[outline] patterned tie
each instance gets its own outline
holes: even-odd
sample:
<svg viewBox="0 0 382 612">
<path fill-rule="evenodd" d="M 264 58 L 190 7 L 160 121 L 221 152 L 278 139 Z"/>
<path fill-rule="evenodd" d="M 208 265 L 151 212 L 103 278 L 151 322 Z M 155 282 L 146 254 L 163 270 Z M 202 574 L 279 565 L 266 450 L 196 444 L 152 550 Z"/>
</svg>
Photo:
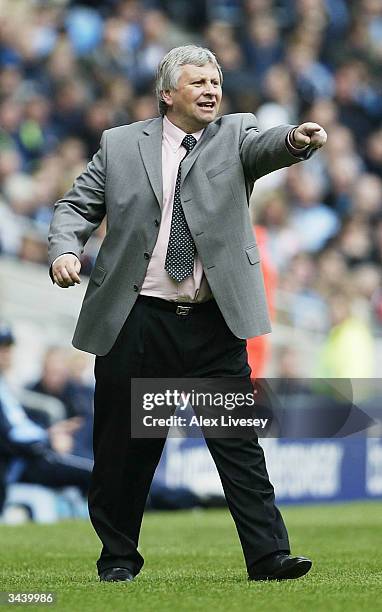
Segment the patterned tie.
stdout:
<svg viewBox="0 0 382 612">
<path fill-rule="evenodd" d="M 191 135 L 186 135 L 182 142 L 183 147 L 188 151 L 179 165 L 176 181 L 170 232 L 169 240 L 165 263 L 165 269 L 172 278 L 178 282 L 182 281 L 193 273 L 194 260 L 196 249 L 194 242 L 187 224 L 181 202 L 180 194 L 181 174 L 181 166 L 183 161 L 188 154 L 197 144 L 197 140 Z"/>
</svg>

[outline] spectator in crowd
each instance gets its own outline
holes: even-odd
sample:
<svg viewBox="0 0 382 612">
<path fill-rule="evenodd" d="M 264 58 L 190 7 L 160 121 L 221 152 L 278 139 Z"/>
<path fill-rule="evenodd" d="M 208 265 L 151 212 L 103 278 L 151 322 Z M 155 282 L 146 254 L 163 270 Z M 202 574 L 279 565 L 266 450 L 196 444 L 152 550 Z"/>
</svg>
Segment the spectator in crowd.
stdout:
<svg viewBox="0 0 382 612">
<path fill-rule="evenodd" d="M 93 405 L 93 387 L 82 380 L 82 374 L 89 363 L 83 354 L 70 355 L 68 351 L 62 347 L 52 346 L 46 350 L 43 361 L 41 376 L 37 381 L 29 385 L 29 389 L 60 400 L 65 408 L 65 417 L 60 427 L 68 431 L 71 437 L 71 451 L 78 456 L 92 458 Z"/>
<path fill-rule="evenodd" d="M 318 178 L 307 170 L 289 171 L 289 181 L 291 205 L 289 220 L 289 224 L 292 229 L 294 234 L 299 236 L 300 247 L 303 251 L 311 253 L 319 251 L 327 242 L 329 238 L 335 235 L 339 227 L 339 223 L 336 213 L 327 207 L 323 202 L 323 189 Z"/>
<path fill-rule="evenodd" d="M 79 399 L 81 396 L 81 384 L 79 381 L 75 383 L 70 379 L 69 362 L 69 357 L 68 350 L 64 348 L 52 346 L 46 352 L 43 360 L 41 378 L 28 386 L 34 391 L 57 398 L 64 404 L 66 412 L 65 418 L 81 416 L 91 411 L 91 403 L 84 402 Z"/>
<path fill-rule="evenodd" d="M 320 352 L 317 375 L 323 378 L 370 378 L 374 376 L 374 341 L 369 327 L 364 320 L 352 311 L 352 302 L 351 295 L 344 293 L 336 293 L 329 299 L 330 311 L 330 329 L 326 340 Z"/>
<path fill-rule="evenodd" d="M 302 252 L 296 255 L 291 261 L 289 267 L 280 278 L 279 287 L 283 294 L 284 299 L 283 308 L 279 307 L 280 320 L 292 326 L 298 326 L 302 329 L 324 332 L 326 328 L 327 314 L 327 309 L 324 298 L 320 294 L 317 289 L 317 268 L 314 257 L 310 254 Z"/>
<path fill-rule="evenodd" d="M 92 465 L 91 460 L 71 454 L 73 431 L 66 422 L 55 424 L 46 430 L 32 420 L 18 401 L 7 382 L 5 375 L 12 363 L 12 350 L 15 340 L 10 328 L 3 324 L 0 327 L 0 511 L 4 502 L 6 491 L 6 486 L 11 483 L 20 482 L 39 484 L 54 488 L 60 488 L 66 486 L 77 486 L 85 496 L 89 484 Z"/>
</svg>

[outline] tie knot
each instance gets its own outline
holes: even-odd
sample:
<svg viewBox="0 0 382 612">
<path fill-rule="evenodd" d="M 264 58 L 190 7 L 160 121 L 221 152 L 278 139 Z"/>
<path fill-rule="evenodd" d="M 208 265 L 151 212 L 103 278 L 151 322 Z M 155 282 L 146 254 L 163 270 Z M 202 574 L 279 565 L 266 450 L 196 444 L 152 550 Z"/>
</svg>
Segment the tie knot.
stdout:
<svg viewBox="0 0 382 612">
<path fill-rule="evenodd" d="M 182 141 L 183 148 L 184 147 L 187 151 L 188 154 L 194 148 L 197 143 L 197 141 L 195 137 L 189 134 L 187 135 L 186 135 Z"/>
</svg>

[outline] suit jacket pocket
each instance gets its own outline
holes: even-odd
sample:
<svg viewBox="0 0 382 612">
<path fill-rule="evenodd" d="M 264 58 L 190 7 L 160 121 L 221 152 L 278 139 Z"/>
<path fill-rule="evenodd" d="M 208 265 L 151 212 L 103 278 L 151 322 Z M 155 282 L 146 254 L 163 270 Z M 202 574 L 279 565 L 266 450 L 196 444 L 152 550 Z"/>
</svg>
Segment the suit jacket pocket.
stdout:
<svg viewBox="0 0 382 612">
<path fill-rule="evenodd" d="M 245 249 L 249 262 L 253 265 L 259 262 L 260 260 L 260 254 L 259 249 L 257 245 L 252 245 L 254 246 L 248 247 Z"/>
<path fill-rule="evenodd" d="M 95 266 L 91 274 L 90 279 L 92 281 L 97 285 L 100 286 L 102 283 L 104 279 L 106 274 L 106 270 L 101 267 L 97 265 L 98 266 Z"/>
<path fill-rule="evenodd" d="M 228 159 L 230 160 L 225 160 L 218 165 L 213 168 L 212 168 L 206 172 L 207 178 L 211 178 L 222 172 L 223 172 L 232 166 L 239 163 L 239 159 Z"/>
</svg>

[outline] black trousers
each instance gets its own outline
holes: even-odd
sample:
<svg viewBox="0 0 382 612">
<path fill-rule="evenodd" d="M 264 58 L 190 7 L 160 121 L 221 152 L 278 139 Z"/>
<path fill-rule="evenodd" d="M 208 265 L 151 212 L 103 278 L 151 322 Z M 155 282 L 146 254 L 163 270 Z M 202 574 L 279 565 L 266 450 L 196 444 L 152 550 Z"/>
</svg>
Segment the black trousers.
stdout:
<svg viewBox="0 0 382 612">
<path fill-rule="evenodd" d="M 131 378 L 242 377 L 248 379 L 251 372 L 247 361 L 246 342 L 235 337 L 227 326 L 215 302 L 187 316 L 182 316 L 158 308 L 157 298 L 138 298 L 110 353 L 104 356 L 97 356 L 95 364 L 94 463 L 89 494 L 89 508 L 91 521 L 104 546 L 97 564 L 99 572 L 111 567 L 125 567 L 137 575 L 143 564 L 143 559 L 137 549 L 142 518 L 151 482 L 165 443 L 164 438 L 138 439 L 130 436 L 130 411 L 135 409 L 130 404 Z M 282 518 L 274 500 L 274 491 L 267 474 L 263 452 L 256 439 L 210 438 L 206 442 L 220 475 L 228 506 L 235 522 L 248 569 L 260 558 L 279 550 L 289 551 L 288 535 Z"/>
</svg>

